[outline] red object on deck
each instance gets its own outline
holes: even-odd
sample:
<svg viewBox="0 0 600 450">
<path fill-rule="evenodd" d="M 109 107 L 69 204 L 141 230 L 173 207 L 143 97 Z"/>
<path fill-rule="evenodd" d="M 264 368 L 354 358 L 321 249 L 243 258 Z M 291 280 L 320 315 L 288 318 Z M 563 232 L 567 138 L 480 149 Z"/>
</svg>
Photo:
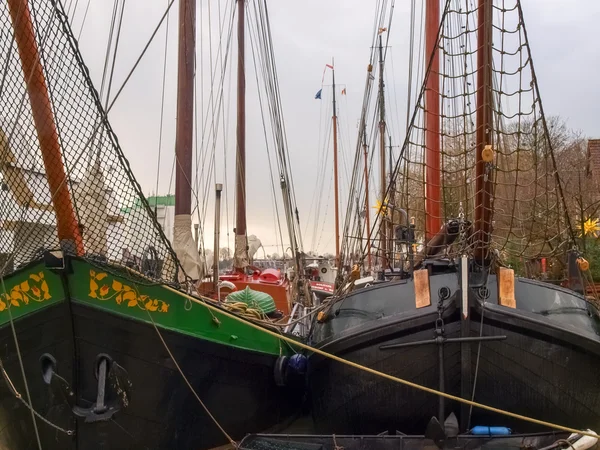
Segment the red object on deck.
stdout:
<svg viewBox="0 0 600 450">
<path fill-rule="evenodd" d="M 333 295 L 334 291 L 334 285 L 335 284 L 318 281 L 310 281 L 311 289 L 316 292 L 321 292 L 331 294 Z"/>
<path fill-rule="evenodd" d="M 242 290 L 248 287 L 253 290 L 266 293 L 272 296 L 277 309 L 281 311 L 284 315 L 289 315 L 291 308 L 291 287 L 288 279 L 281 275 L 281 270 L 270 268 L 262 271 L 256 269 L 253 275 L 247 275 L 244 273 L 236 271 L 229 272 L 220 276 L 219 279 L 225 281 L 230 281 L 236 286 L 237 290 Z"/>
<path fill-rule="evenodd" d="M 278 283 L 281 279 L 281 274 L 280 270 L 271 268 L 262 271 L 259 276 L 259 281 L 269 283 Z"/>
</svg>

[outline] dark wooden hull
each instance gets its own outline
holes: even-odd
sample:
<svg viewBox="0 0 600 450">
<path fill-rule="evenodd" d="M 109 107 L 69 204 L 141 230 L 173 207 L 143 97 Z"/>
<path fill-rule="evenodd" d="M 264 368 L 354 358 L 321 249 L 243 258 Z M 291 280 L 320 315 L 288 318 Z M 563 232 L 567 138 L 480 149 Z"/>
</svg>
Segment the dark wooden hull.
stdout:
<svg viewBox="0 0 600 450">
<path fill-rule="evenodd" d="M 86 443 L 105 442 L 107 448 L 158 448 L 162 449 L 183 448 L 205 449 L 227 443 L 224 436 L 206 413 L 188 387 L 166 351 L 153 327 L 79 305 L 74 305 L 75 331 L 81 391 L 80 397 L 89 401 L 95 400 L 97 382 L 92 372 L 93 362 L 99 353 L 106 353 L 127 370 L 133 387 L 130 405 L 115 417 L 114 423 L 106 422 L 109 433 L 101 427 L 79 426 L 79 440 Z M 199 396 L 222 427 L 235 439 L 240 439 L 251 430 L 264 430 L 289 418 L 299 409 L 300 396 L 298 392 L 276 386 L 273 375 L 276 357 L 229 347 L 173 332 L 162 331 L 162 335 L 178 363 Z"/>
<path fill-rule="evenodd" d="M 470 398 L 476 381 L 474 401 L 519 414 L 576 428 L 600 429 L 600 386 L 595 375 L 600 372 L 600 343 L 597 311 L 582 298 L 563 289 L 531 282 L 516 282 L 517 303 L 522 309 L 499 307 L 493 291 L 487 301 L 481 322 L 482 301 L 471 291 L 470 320 L 462 325 L 456 297 L 444 304 L 444 326 L 446 338 L 460 337 L 461 327 L 468 327 L 468 337 L 506 335 L 506 340 L 470 344 L 444 343 L 444 389 L 451 394 Z M 414 309 L 414 291 L 410 283 L 389 283 L 355 293 L 342 304 L 339 315 L 315 331 L 314 344 L 322 349 L 363 365 L 438 390 L 440 370 L 438 346 L 434 344 L 383 350 L 382 345 L 428 340 L 434 337 L 436 305 L 420 309 Z M 412 434 L 423 433 L 430 418 L 438 416 L 439 400 L 435 396 L 314 355 L 310 358 L 309 375 L 314 419 L 320 433 L 376 434 L 388 430 Z M 474 408 L 468 421 L 469 409 L 446 400 L 445 415 L 454 412 L 463 424 L 507 426 L 521 432 L 539 431 L 540 427 Z M 431 277 L 432 287 L 447 286 L 456 294 L 457 277 L 454 273 Z M 560 304 L 555 314 L 541 311 L 538 304 L 544 302 L 544 295 Z"/>
<path fill-rule="evenodd" d="M 39 312 L 14 321 L 15 331 L 17 336 L 29 389 L 34 409 L 53 423 L 65 429 L 74 429 L 74 420 L 69 405 L 61 395 L 42 381 L 40 356 L 46 353 L 52 354 L 60 363 L 58 368 L 68 382 L 72 384 L 73 362 L 73 349 L 72 330 L 68 305 L 64 302 L 44 309 Z M 0 448 L 13 450 L 39 449 L 32 424 L 31 412 L 15 395 L 9 387 L 9 383 L 3 377 L 0 381 Z M 26 399 L 26 392 L 12 330 L 9 324 L 0 329 L 0 357 L 7 374 L 17 391 Z M 43 448 L 54 449 L 64 449 L 75 448 L 73 439 L 62 432 L 58 432 L 37 419 L 38 428 Z"/>
<path fill-rule="evenodd" d="M 44 418 L 62 428 L 75 431 L 74 436 L 69 436 L 38 419 L 37 424 L 44 449 L 197 449 L 206 449 L 224 444 L 228 441 L 192 393 L 164 346 L 152 324 L 66 298 L 59 300 L 58 289 L 51 289 L 55 303 L 16 319 L 14 323 L 34 409 Z M 284 425 L 300 410 L 304 389 L 276 386 L 274 371 L 279 355 L 227 345 L 175 330 L 160 328 L 160 332 L 178 364 L 209 411 L 233 439 L 242 439 L 248 432 L 276 431 L 278 424 Z M 73 414 L 73 405 L 88 409 L 97 400 L 98 384 L 95 361 L 101 353 L 106 355 L 126 372 L 124 378 L 131 387 L 127 404 L 107 420 L 90 422 Z M 11 391 L 7 381 L 0 379 L 0 448 L 15 450 L 38 449 L 30 411 Z M 25 398 L 25 388 L 9 322 L 0 327 L 0 356 L 10 380 Z M 60 384 L 56 375 L 50 385 L 43 381 L 40 358 L 45 354 L 51 355 L 56 360 L 56 373 L 66 381 Z M 107 403 L 116 405 L 114 388 L 108 386 Z M 75 393 L 71 399 L 67 394 L 71 389 Z"/>
</svg>

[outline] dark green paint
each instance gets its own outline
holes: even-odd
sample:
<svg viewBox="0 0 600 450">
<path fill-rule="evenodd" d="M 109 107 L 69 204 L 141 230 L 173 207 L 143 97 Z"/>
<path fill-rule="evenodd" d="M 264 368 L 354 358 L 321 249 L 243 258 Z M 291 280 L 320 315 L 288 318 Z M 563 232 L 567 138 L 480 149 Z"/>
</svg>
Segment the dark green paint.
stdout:
<svg viewBox="0 0 600 450">
<path fill-rule="evenodd" d="M 169 304 L 167 312 L 154 311 L 150 313 L 157 326 L 178 332 L 230 346 L 274 355 L 287 354 L 291 352 L 288 344 L 277 338 L 252 327 L 245 321 L 236 320 L 218 311 L 211 310 L 206 306 L 191 302 L 183 295 L 159 285 L 142 285 L 121 276 L 114 275 L 80 260 L 72 260 L 72 266 L 74 271 L 69 277 L 69 287 L 73 301 L 111 312 L 132 319 L 152 324 L 148 311 L 140 306 L 128 307 L 128 301 L 117 302 L 115 298 L 104 300 L 90 297 L 90 270 L 109 274 L 106 278 L 97 282 L 100 290 L 103 286 L 110 288 L 114 279 L 124 285 L 128 285 L 140 295 Z"/>
<path fill-rule="evenodd" d="M 4 326 L 10 322 L 10 315 L 15 320 L 38 311 L 65 300 L 65 295 L 62 283 L 60 277 L 56 274 L 45 268 L 43 264 L 39 263 L 15 272 L 3 278 L 3 282 L 0 282 L 0 319 L 0 327 Z M 30 277 L 32 276 L 39 277 L 42 272 L 43 278 L 47 283 L 50 299 L 43 299 L 43 291 L 38 302 L 36 300 L 37 296 L 33 295 L 34 287 L 39 289 L 43 280 L 37 281 Z M 12 303 L 6 296 L 10 296 L 16 286 L 21 286 L 25 281 L 29 287 L 27 293 L 29 296 L 25 296 L 22 292 L 20 298 L 15 298 L 16 304 Z M 23 300 L 26 297 L 27 301 Z"/>
</svg>

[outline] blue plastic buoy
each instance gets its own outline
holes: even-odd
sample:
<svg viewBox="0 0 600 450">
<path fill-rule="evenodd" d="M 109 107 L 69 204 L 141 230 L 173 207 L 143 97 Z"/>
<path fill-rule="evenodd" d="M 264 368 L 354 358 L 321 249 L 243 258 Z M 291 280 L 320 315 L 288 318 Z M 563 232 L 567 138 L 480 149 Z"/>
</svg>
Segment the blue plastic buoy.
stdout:
<svg viewBox="0 0 600 450">
<path fill-rule="evenodd" d="M 498 436 L 499 435 L 511 435 L 512 431 L 510 428 L 504 427 L 492 426 L 494 427 L 484 426 L 476 426 L 471 430 L 471 434 L 476 435 L 486 435 L 490 436 L 494 435 Z"/>
</svg>

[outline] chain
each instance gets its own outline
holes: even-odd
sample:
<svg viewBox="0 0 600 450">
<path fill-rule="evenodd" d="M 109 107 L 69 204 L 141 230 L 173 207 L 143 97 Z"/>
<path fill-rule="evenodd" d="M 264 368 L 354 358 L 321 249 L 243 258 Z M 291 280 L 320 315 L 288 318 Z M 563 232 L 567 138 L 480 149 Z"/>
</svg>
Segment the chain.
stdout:
<svg viewBox="0 0 600 450">
<path fill-rule="evenodd" d="M 442 338 L 444 334 L 444 321 L 442 316 L 443 314 L 443 298 L 440 294 L 438 301 L 437 308 L 438 317 L 435 322 L 435 334 L 436 338 Z"/>
<path fill-rule="evenodd" d="M 68 430 L 60 427 L 47 419 L 41 415 L 28 403 L 23 398 L 14 385 L 14 384 L 7 373 L 1 360 L 0 361 L 0 370 L 9 388 L 13 393 L 14 396 L 38 418 L 45 423 L 51 427 L 69 436 L 75 436 L 75 430 Z"/>
</svg>

